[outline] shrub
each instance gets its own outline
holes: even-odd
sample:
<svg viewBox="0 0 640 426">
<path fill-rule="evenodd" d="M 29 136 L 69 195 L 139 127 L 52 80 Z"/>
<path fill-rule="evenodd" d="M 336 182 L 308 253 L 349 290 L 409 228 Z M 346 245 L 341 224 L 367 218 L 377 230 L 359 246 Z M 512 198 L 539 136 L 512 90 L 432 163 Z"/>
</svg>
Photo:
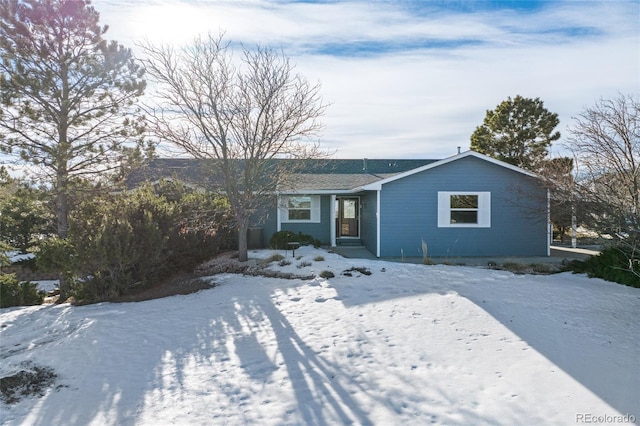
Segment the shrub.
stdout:
<svg viewBox="0 0 640 426">
<path fill-rule="evenodd" d="M 268 264 L 272 262 L 278 262 L 283 260 L 284 258 L 284 256 L 278 253 L 275 253 L 273 254 L 267 258 L 266 258 L 260 263 L 264 264 Z"/>
<path fill-rule="evenodd" d="M 81 260 L 72 242 L 68 239 L 62 239 L 58 237 L 53 237 L 42 241 L 38 244 L 36 256 L 36 264 L 37 268 L 46 272 L 58 273 L 62 279 L 69 287 L 73 287 L 80 269 L 81 264 Z M 67 292 L 69 292 L 68 296 L 72 295 L 73 289 L 68 287 Z"/>
<path fill-rule="evenodd" d="M 327 270 L 323 270 L 320 274 L 319 276 L 326 279 L 333 278 L 335 277 L 335 274 L 332 272 Z"/>
<path fill-rule="evenodd" d="M 33 245 L 36 236 L 48 233 L 53 223 L 53 219 L 47 205 L 47 191 L 37 189 L 16 181 L 12 183 L 2 183 L 0 178 L 0 191 L 5 190 L 5 195 L 0 198 L 0 239 L 24 253 Z"/>
<path fill-rule="evenodd" d="M 635 246 L 629 245 L 605 248 L 599 255 L 591 257 L 585 261 L 579 261 L 575 260 L 569 263 L 567 268 L 575 273 L 585 273 L 590 277 L 596 277 L 633 287 L 640 288 L 640 277 L 638 274 L 640 267 L 640 257 Z"/>
<path fill-rule="evenodd" d="M 527 270 L 527 266 L 524 264 L 516 262 L 504 262 L 502 265 L 501 269 L 502 269 L 518 274 L 524 274 Z"/>
<path fill-rule="evenodd" d="M 16 279 L 14 274 L 0 274 L 0 307 L 23 306 L 39 305 L 43 303 L 44 297 L 44 292 L 39 292 L 36 283 L 26 282 L 21 282 Z"/>
<path fill-rule="evenodd" d="M 42 269 L 63 274 L 67 282 L 74 282 L 70 294 L 85 302 L 93 302 L 107 300 L 149 287 L 157 279 L 189 269 L 218 253 L 228 239 L 230 231 L 227 202 L 216 195 L 196 192 L 176 183 L 166 183 L 157 187 L 145 186 L 132 191 L 85 200 L 74 212 L 67 240 L 50 239 L 42 244 L 36 258 Z"/>
<path fill-rule="evenodd" d="M 301 268 L 307 267 L 312 265 L 312 263 L 310 262 L 302 261 L 304 262 L 300 262 L 297 266 L 298 269 L 303 269 Z"/>
<path fill-rule="evenodd" d="M 317 262 L 323 261 L 326 259 L 322 256 L 316 256 L 313 260 Z"/>
<path fill-rule="evenodd" d="M 554 272 L 554 267 L 553 269 L 550 265 L 539 263 L 534 263 L 530 265 L 534 273 L 543 274 L 550 274 Z"/>
<path fill-rule="evenodd" d="M 517 262 L 504 262 L 500 267 L 494 262 L 489 262 L 488 265 L 490 269 L 494 269 L 505 270 L 509 271 L 515 274 L 550 274 L 558 271 L 551 266 L 547 264 L 541 263 L 532 263 L 528 264 Z"/>
<path fill-rule="evenodd" d="M 312 245 L 315 247 L 319 247 L 321 244 L 321 242 L 310 235 L 304 234 L 300 232 L 296 234 L 290 231 L 279 231 L 273 234 L 269 242 L 269 246 L 274 249 L 288 249 L 287 244 L 290 242 L 298 242 L 301 246 L 308 245 Z"/>
<path fill-rule="evenodd" d="M 277 264 L 282 267 L 287 266 L 291 264 L 291 261 L 287 260 L 288 259 L 284 259 L 282 260 Z"/>
</svg>

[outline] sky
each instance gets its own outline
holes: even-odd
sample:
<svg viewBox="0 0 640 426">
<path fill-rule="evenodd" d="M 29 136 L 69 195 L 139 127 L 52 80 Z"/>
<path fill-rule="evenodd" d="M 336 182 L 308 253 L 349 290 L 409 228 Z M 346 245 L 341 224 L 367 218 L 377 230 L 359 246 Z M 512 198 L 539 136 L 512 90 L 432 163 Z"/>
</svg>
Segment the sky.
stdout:
<svg viewBox="0 0 640 426">
<path fill-rule="evenodd" d="M 559 114 L 561 138 L 551 149 L 551 156 L 563 155 L 573 117 L 602 98 L 610 99 L 622 94 L 640 94 L 640 1 L 541 1 L 317 0 L 94 0 L 93 5 L 101 13 L 101 23 L 110 26 L 106 39 L 114 39 L 138 52 L 135 43 L 147 39 L 154 42 L 184 45 L 200 34 L 224 32 L 227 40 L 237 45 L 253 46 L 259 44 L 282 50 L 309 81 L 321 83 L 323 100 L 330 104 L 323 119 L 325 127 L 317 141 L 337 158 L 443 158 L 469 148 L 469 138 L 489 110 L 508 98 L 518 95 L 541 99 L 548 110 Z"/>
</svg>

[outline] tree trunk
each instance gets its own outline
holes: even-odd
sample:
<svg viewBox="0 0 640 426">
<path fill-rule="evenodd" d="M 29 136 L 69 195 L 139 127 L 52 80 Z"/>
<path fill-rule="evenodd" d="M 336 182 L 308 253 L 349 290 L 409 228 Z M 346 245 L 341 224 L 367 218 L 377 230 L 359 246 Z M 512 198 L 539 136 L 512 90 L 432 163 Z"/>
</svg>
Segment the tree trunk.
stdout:
<svg viewBox="0 0 640 426">
<path fill-rule="evenodd" d="M 57 178 L 56 210 L 57 224 L 57 233 L 59 238 L 65 239 L 68 237 L 69 223 L 69 208 L 67 175 L 59 170 Z M 66 301 L 70 295 L 70 281 L 66 274 L 62 272 L 59 275 L 59 287 L 60 293 L 58 302 L 62 303 Z"/>
<path fill-rule="evenodd" d="M 69 185 L 68 164 L 70 147 L 68 140 L 69 93 L 70 93 L 68 73 L 68 65 L 64 62 L 60 64 L 60 69 L 62 77 L 62 96 L 59 114 L 57 155 L 56 160 L 56 168 L 57 172 L 56 183 L 56 203 L 57 233 L 59 238 L 67 240 L 69 228 Z M 58 303 L 64 303 L 70 295 L 70 280 L 66 273 L 61 271 L 59 275 L 59 287 L 60 293 Z"/>
<path fill-rule="evenodd" d="M 244 262 L 248 261 L 248 233 L 249 219 L 244 217 L 238 219 L 238 252 L 239 250 L 238 259 L 240 262 Z"/>
<path fill-rule="evenodd" d="M 68 236 L 68 228 L 69 230 L 68 215 L 69 207 L 68 196 L 66 186 L 66 182 L 61 184 L 59 178 L 59 185 L 58 188 L 56 196 L 56 204 L 57 226 L 57 233 L 59 238 L 66 239 Z"/>
</svg>

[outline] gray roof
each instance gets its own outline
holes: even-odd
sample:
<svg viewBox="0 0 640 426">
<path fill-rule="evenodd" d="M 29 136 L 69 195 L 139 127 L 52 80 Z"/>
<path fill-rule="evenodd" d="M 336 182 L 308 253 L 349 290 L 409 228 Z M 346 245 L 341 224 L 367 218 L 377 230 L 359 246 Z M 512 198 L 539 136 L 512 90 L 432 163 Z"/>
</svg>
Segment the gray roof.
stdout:
<svg viewBox="0 0 640 426">
<path fill-rule="evenodd" d="M 293 190 L 297 191 L 304 190 L 309 191 L 352 190 L 363 186 L 395 175 L 396 174 L 372 174 L 363 173 L 359 174 L 296 174 L 291 177 L 292 184 L 292 188 L 283 188 L 282 191 Z"/>
<path fill-rule="evenodd" d="M 283 165 L 290 166 L 294 173 L 292 183 L 297 190 L 319 191 L 342 190 L 350 190 L 430 164 L 438 160 L 424 159 L 311 159 L 301 160 L 281 160 L 271 160 L 276 167 Z M 131 173 L 127 180 L 129 187 L 133 187 L 145 182 L 155 182 L 164 178 L 175 178 L 193 184 L 208 187 L 222 187 L 222 176 L 220 172 L 219 160 L 156 158 Z M 237 160 L 240 166 L 243 160 Z"/>
</svg>

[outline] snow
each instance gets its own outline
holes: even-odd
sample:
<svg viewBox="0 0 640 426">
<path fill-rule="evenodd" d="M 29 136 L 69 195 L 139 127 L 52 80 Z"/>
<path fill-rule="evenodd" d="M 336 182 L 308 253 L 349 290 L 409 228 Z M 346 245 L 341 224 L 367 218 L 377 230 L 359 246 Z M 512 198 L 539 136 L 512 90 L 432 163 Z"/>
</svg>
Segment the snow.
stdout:
<svg viewBox="0 0 640 426">
<path fill-rule="evenodd" d="M 10 251 L 8 252 L 4 252 L 5 255 L 9 258 L 9 262 L 11 263 L 15 263 L 23 260 L 27 260 L 31 259 L 35 257 L 33 253 L 28 253 L 24 254 L 17 251 Z"/>
<path fill-rule="evenodd" d="M 36 284 L 39 291 L 50 292 L 51 292 L 59 288 L 59 280 L 41 280 L 37 281 L 31 281 Z"/>
<path fill-rule="evenodd" d="M 58 375 L 57 383 L 41 397 L 29 397 L 12 405 L 0 404 L 0 423 L 36 425 L 176 425 L 425 424 L 459 425 L 480 424 L 575 424 L 588 417 L 607 421 L 625 415 L 633 422 L 640 420 L 640 290 L 568 273 L 552 275 L 515 275 L 509 272 L 468 267 L 439 265 L 430 266 L 344 258 L 322 250 L 305 247 L 296 250 L 296 260 L 288 251 L 290 265 L 271 264 L 271 268 L 303 275 L 332 270 L 334 279 L 292 280 L 226 274 L 210 277 L 217 287 L 193 294 L 135 303 L 106 303 L 87 306 L 55 305 L 0 309 L 0 378 L 21 370 L 24 361 L 53 368 Z M 351 278 L 340 273 L 353 267 L 368 268 L 370 276 L 353 271 Z M 256 250 L 249 256 L 263 259 L 274 252 Z"/>
</svg>

